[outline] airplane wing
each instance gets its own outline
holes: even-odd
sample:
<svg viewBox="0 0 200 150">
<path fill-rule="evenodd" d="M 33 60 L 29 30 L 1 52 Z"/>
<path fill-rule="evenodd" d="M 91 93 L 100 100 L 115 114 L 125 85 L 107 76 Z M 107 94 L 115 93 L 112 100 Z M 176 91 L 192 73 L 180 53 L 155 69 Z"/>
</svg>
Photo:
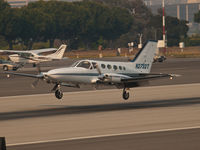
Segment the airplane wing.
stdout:
<svg viewBox="0 0 200 150">
<path fill-rule="evenodd" d="M 32 74 L 21 73 L 9 72 L 4 72 L 4 74 L 11 75 L 15 75 L 20 76 L 33 78 L 40 79 L 44 79 L 45 77 L 44 78 L 45 73 L 44 72 L 36 75 Z M 60 83 L 61 86 L 70 87 L 76 88 L 80 88 L 81 87 L 77 84 L 74 84 Z M 8 77 L 10 77 L 9 75 Z"/>
<path fill-rule="evenodd" d="M 46 52 L 56 51 L 58 49 L 54 48 L 45 48 L 47 49 L 43 49 L 31 50 L 30 51 L 36 54 L 38 54 Z"/>
<path fill-rule="evenodd" d="M 152 80 L 163 78 L 168 78 L 172 79 L 173 77 L 177 77 L 181 75 L 169 74 L 136 74 L 130 75 L 114 74 L 104 74 L 99 76 L 99 81 L 98 79 L 97 83 L 112 83 L 117 85 L 124 84 L 122 85 L 127 84 L 131 85 L 133 83 L 134 86 L 136 82 L 137 83 L 143 83 L 147 81 Z"/>
<path fill-rule="evenodd" d="M 5 53 L 14 53 L 18 54 L 25 53 L 29 53 L 34 52 L 32 53 L 38 54 L 46 52 L 54 51 L 58 50 L 55 48 L 48 48 L 46 49 L 29 50 L 23 50 L 25 51 L 19 50 L 0 50 L 0 52 Z"/>
<path fill-rule="evenodd" d="M 16 50 L 0 50 L 0 52 L 5 53 L 20 53 L 18 54 L 23 53 L 30 53 L 30 51 L 24 51 L 18 50 L 20 51 Z"/>
<path fill-rule="evenodd" d="M 143 81 L 156 79 L 165 78 L 171 78 L 180 76 L 181 75 L 169 74 L 140 74 L 140 75 L 135 77 L 125 78 L 121 79 L 121 82 L 127 83 L 132 82 L 138 82 Z"/>
<path fill-rule="evenodd" d="M 17 73 L 11 72 L 4 72 L 4 74 L 10 75 L 14 75 L 27 77 L 36 78 L 43 78 L 44 76 L 44 74 L 43 73 L 35 75 L 33 74 Z"/>
</svg>

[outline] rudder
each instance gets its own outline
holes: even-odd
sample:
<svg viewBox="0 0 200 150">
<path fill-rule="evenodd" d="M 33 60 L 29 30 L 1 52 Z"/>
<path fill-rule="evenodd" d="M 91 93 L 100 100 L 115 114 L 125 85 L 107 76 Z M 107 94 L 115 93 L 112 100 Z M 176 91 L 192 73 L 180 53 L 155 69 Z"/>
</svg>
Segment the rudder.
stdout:
<svg viewBox="0 0 200 150">
<path fill-rule="evenodd" d="M 60 46 L 59 49 L 54 53 L 47 56 L 50 57 L 54 59 L 62 59 L 63 56 L 65 52 L 67 45 L 64 45 L 64 44 Z"/>
<path fill-rule="evenodd" d="M 136 70 L 138 71 L 136 72 L 143 73 L 150 73 L 151 67 L 152 67 L 153 59 L 156 53 L 157 46 L 157 42 L 155 41 L 148 41 L 143 47 L 136 55 L 135 58 L 130 62 L 133 62 Z"/>
</svg>

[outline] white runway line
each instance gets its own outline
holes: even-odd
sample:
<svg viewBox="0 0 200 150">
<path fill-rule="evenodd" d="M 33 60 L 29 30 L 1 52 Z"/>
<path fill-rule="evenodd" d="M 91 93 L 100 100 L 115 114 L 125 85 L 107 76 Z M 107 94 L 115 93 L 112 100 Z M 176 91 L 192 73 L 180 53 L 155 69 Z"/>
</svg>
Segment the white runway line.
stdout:
<svg viewBox="0 0 200 150">
<path fill-rule="evenodd" d="M 90 139 L 97 138 L 101 138 L 110 137 L 121 136 L 130 135 L 143 134 L 156 133 L 163 132 L 178 131 L 185 130 L 196 129 L 200 129 L 200 126 L 192 126 L 194 127 L 189 127 L 177 128 L 165 129 L 155 130 L 141 131 L 125 133 L 112 134 L 98 135 L 92 136 L 78 137 L 62 139 L 53 140 L 39 141 L 32 142 L 20 143 L 9 144 L 6 146 L 18 146 L 22 145 L 39 144 L 45 143 L 58 142 L 68 141 L 79 140 Z"/>
</svg>

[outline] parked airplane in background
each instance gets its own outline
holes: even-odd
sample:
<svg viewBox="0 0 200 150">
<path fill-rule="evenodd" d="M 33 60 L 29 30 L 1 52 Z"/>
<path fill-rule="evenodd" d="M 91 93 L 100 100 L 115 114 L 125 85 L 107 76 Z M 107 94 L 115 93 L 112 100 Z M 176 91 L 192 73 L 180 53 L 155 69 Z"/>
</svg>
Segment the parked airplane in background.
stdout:
<svg viewBox="0 0 200 150">
<path fill-rule="evenodd" d="M 138 53 L 134 59 L 130 62 L 114 62 L 108 61 L 86 60 L 80 60 L 75 63 L 70 67 L 55 69 L 35 75 L 31 74 L 16 73 L 8 72 L 8 74 L 11 74 L 23 76 L 37 78 L 37 80 L 33 84 L 35 87 L 40 78 L 48 83 L 55 84 L 52 91 L 55 91 L 56 98 L 60 99 L 64 96 L 61 90 L 61 86 L 74 87 L 79 88 L 81 84 L 89 84 L 97 86 L 102 84 L 105 85 L 112 85 L 123 89 L 123 93 L 122 96 L 126 101 L 129 97 L 129 91 L 128 93 L 129 88 L 140 86 L 140 84 L 149 80 L 167 77 L 171 79 L 177 75 L 167 74 L 150 74 L 151 69 L 153 60 L 157 46 L 157 42 L 149 41 Z"/>
<path fill-rule="evenodd" d="M 30 63 L 34 65 L 38 64 L 42 62 L 57 60 L 58 60 L 62 59 L 67 46 L 68 45 L 61 45 L 59 49 L 52 48 L 44 49 L 33 50 L 25 51 L 8 50 L 0 50 L 0 52 L 7 53 L 14 53 L 16 54 L 9 55 L 10 60 L 14 62 L 14 63 L 25 64 Z M 48 52 L 53 51 L 54 51 L 56 50 L 56 52 L 52 54 L 46 55 L 40 55 L 40 53 Z"/>
</svg>

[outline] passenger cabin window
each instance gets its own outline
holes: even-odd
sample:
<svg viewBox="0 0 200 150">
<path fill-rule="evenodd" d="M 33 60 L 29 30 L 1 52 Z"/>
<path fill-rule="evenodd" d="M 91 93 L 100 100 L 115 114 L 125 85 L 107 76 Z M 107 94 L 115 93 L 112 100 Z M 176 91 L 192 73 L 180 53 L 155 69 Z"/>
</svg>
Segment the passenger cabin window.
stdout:
<svg viewBox="0 0 200 150">
<path fill-rule="evenodd" d="M 109 69 L 113 68 L 112 67 L 112 66 L 108 64 L 107 67 Z"/>
<path fill-rule="evenodd" d="M 117 70 L 117 66 L 115 64 L 113 67 L 114 70 Z"/>
<path fill-rule="evenodd" d="M 101 66 L 104 70 L 106 66 L 105 65 L 105 64 L 101 64 Z"/>
<path fill-rule="evenodd" d="M 126 70 L 125 66 L 124 68 L 123 66 L 123 70 Z"/>
<path fill-rule="evenodd" d="M 122 68 L 123 67 L 119 66 L 119 69 L 122 70 Z"/>
<path fill-rule="evenodd" d="M 91 65 L 89 61 L 83 61 L 79 63 L 76 67 L 80 67 L 88 69 L 90 69 L 90 67 Z"/>
</svg>

